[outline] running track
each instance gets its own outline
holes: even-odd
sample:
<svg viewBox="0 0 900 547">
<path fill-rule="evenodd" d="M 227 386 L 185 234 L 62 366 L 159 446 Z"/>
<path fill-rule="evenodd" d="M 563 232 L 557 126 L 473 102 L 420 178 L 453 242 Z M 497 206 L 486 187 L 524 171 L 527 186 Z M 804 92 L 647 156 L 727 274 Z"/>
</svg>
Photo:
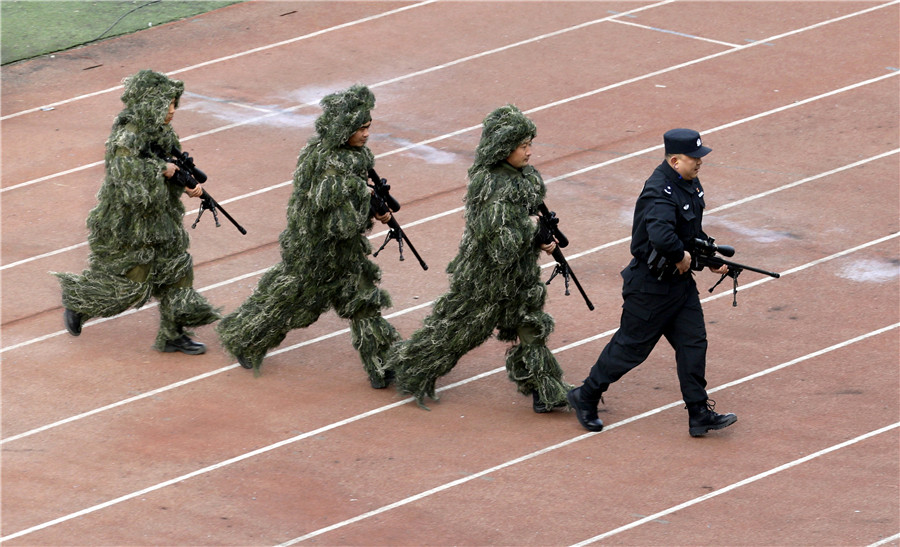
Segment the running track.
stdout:
<svg viewBox="0 0 900 547">
<path fill-rule="evenodd" d="M 10 545 L 701 545 L 897 545 L 900 537 L 900 396 L 898 379 L 900 171 L 898 2 L 264 2 L 258 0 L 2 70 L 2 503 L 0 542 Z M 536 416 L 503 374 L 503 345 L 492 340 L 466 356 L 440 384 L 442 399 L 426 413 L 392 391 L 372 391 L 350 346 L 346 323 L 329 314 L 306 330 L 292 332 L 255 378 L 225 357 L 209 326 L 197 332 L 211 351 L 199 357 L 155 353 L 156 305 L 88 324 L 77 340 L 62 331 L 58 286 L 48 271 L 79 271 L 87 265 L 84 223 L 102 177 L 103 143 L 118 110 L 121 78 L 146 67 L 184 79 L 187 91 L 174 123 L 185 147 L 212 179 L 206 187 L 250 232 L 243 237 L 226 221 L 216 230 L 207 214 L 191 235 L 198 288 L 230 312 L 247 296 L 264 270 L 276 262 L 292 170 L 324 94 L 362 81 L 378 96 L 371 146 L 403 207 L 397 216 L 431 269 L 425 272 L 390 246 L 377 258 L 395 306 L 386 312 L 404 336 L 410 335 L 448 284 L 443 271 L 458 244 L 465 177 L 485 113 L 510 101 L 529 113 L 539 127 L 534 162 L 548 182 L 548 200 L 572 242 L 566 254 L 597 309 L 592 312 L 554 280 L 548 305 L 558 324 L 550 342 L 570 382 L 579 383 L 619 322 L 619 270 L 627 262 L 631 211 L 641 184 L 661 158 L 661 134 L 676 125 L 697 128 L 713 149 L 701 171 L 707 194 L 706 231 L 738 249 L 735 260 L 783 273 L 779 280 L 744 272 L 736 308 L 727 282 L 709 294 L 715 275 L 698 275 L 710 336 L 708 381 L 721 410 L 739 414 L 737 425 L 699 440 L 688 437 L 670 349 L 663 345 L 606 396 L 603 433 L 586 434 L 568 412 Z"/>
</svg>

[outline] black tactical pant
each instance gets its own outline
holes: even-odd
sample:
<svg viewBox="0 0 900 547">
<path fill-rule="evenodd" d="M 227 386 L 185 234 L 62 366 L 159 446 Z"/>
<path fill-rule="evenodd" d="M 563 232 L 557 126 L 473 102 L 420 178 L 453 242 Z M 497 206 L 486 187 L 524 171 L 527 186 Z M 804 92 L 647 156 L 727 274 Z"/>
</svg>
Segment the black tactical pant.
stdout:
<svg viewBox="0 0 900 547">
<path fill-rule="evenodd" d="M 683 399 L 687 404 L 707 400 L 705 375 L 707 339 L 703 313 L 696 285 L 692 277 L 686 275 L 681 279 L 664 283 L 656 282 L 643 265 L 633 265 L 622 272 L 625 282 L 623 293 L 624 300 L 620 326 L 599 356 L 582 388 L 582 399 L 596 402 L 609 385 L 646 360 L 663 335 L 675 350 L 677 372 Z"/>
</svg>

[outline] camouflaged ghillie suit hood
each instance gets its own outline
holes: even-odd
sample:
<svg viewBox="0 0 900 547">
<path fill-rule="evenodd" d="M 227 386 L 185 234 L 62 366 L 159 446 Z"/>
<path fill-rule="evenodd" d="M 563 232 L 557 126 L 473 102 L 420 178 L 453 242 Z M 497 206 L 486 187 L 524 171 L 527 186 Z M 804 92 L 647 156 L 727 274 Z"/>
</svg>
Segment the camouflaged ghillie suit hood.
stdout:
<svg viewBox="0 0 900 547">
<path fill-rule="evenodd" d="M 170 79 L 163 74 L 149 70 L 143 70 L 123 80 L 124 89 L 121 99 L 133 119 L 141 120 L 146 124 L 145 129 L 161 128 L 165 125 L 165 120 L 169 105 L 174 99 L 176 109 L 179 105 L 180 98 L 184 91 L 184 85 L 182 81 Z"/>
<path fill-rule="evenodd" d="M 536 125 L 522 113 L 516 106 L 510 104 L 492 111 L 483 121 L 483 129 L 480 142 L 476 149 L 476 157 L 473 165 L 469 170 L 470 176 L 473 171 L 491 166 L 506 159 L 517 147 L 527 140 L 533 139 L 536 135 Z"/>
<path fill-rule="evenodd" d="M 124 91 L 121 98 L 126 107 L 117 115 L 106 143 L 105 177 L 97 196 L 98 203 L 89 213 L 86 224 L 89 230 L 90 268 L 83 275 L 57 274 L 62 284 L 64 305 L 88 317 L 108 316 L 120 313 L 129 307 L 140 307 L 153 296 L 181 302 L 176 308 L 194 310 L 176 313 L 171 321 L 165 320 L 169 313 L 165 311 L 157 346 L 180 336 L 180 327 L 207 324 L 218 318 L 202 297 L 191 289 L 192 259 L 188 253 L 189 237 L 183 226 L 184 206 L 180 198 L 185 189 L 163 177 L 166 161 L 156 155 L 160 151 L 181 150 L 177 135 L 165 121 L 170 103 L 179 101 L 184 89 L 183 83 L 149 70 L 142 70 L 124 80 Z M 186 293 L 178 297 L 162 297 L 161 288 L 177 285 Z"/>
<path fill-rule="evenodd" d="M 324 111 L 315 123 L 316 132 L 299 153 L 293 177 L 293 191 L 287 207 L 287 227 L 279 237 L 282 261 L 266 272 L 252 295 L 234 312 L 223 319 L 216 328 L 224 348 L 258 371 L 266 352 L 280 344 L 289 330 L 309 326 L 330 306 L 340 317 L 351 319 L 351 339 L 371 380 L 382 381 L 384 373 L 382 356 L 399 336 L 391 325 L 380 316 L 380 309 L 392 305 L 388 293 L 376 287 L 382 272 L 369 258 L 371 246 L 364 234 L 372 226 L 369 189 L 366 185 L 368 170 L 374 168 L 374 157 L 368 146 L 352 147 L 346 144 L 352 134 L 368 121 L 376 98 L 366 86 L 356 85 L 344 91 L 328 95 L 321 102 Z"/>
<path fill-rule="evenodd" d="M 408 341 L 395 345 L 389 357 L 389 365 L 395 369 L 398 386 L 402 392 L 413 394 L 421 405 L 425 396 L 434 398 L 436 379 L 449 372 L 463 355 L 486 340 L 497 328 L 499 340 L 518 342 L 507 354 L 507 372 L 523 394 L 538 392 L 542 401 L 551 405 L 563 402 L 570 386 L 561 380 L 563 373 L 545 343 L 554 326 L 552 317 L 542 311 L 547 296 L 537 261 L 541 251 L 535 240 L 537 227 L 532 218 L 545 195 L 545 187 L 539 172 L 529 165 L 517 170 L 505 160 L 518 146 L 536 135 L 535 125 L 514 106 L 508 105 L 494 111 L 486 117 L 474 164 L 468 171 L 469 183 L 465 200 L 465 227 L 458 253 L 446 270 L 451 275 L 450 290 L 436 300 L 432 313 Z"/>
<path fill-rule="evenodd" d="M 324 112 L 315 120 L 316 138 L 321 141 L 326 148 L 335 148 L 345 145 L 354 132 L 371 120 L 370 111 L 374 108 L 375 102 L 374 94 L 364 85 L 358 84 L 346 90 L 328 95 L 320 101 Z"/>
</svg>

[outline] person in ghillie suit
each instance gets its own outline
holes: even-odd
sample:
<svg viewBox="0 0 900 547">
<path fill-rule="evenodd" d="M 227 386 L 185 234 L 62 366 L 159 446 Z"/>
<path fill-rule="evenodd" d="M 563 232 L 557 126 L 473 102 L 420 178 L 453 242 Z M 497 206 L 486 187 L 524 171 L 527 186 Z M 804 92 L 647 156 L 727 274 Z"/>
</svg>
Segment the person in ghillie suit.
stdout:
<svg viewBox="0 0 900 547">
<path fill-rule="evenodd" d="M 222 320 L 217 327 L 222 345 L 246 368 L 258 373 L 266 352 L 280 344 L 290 330 L 309 326 L 331 307 L 341 317 L 350 320 L 352 346 L 358 351 L 373 388 L 381 389 L 389 384 L 393 374 L 385 366 L 383 356 L 400 335 L 381 315 L 381 309 L 392 306 L 389 294 L 376 286 L 382 276 L 379 267 L 366 257 L 373 251 L 365 233 L 373 226 L 370 193 L 367 183 L 369 170 L 374 168 L 374 156 L 366 144 L 376 98 L 366 86 L 357 85 L 327 96 L 320 101 L 324 111 L 315 121 L 315 133 L 299 154 L 293 177 L 293 192 L 287 207 L 287 226 L 279 238 L 282 260 L 263 275 L 255 290 L 241 306 Z M 391 220 L 389 214 L 377 217 L 382 223 Z"/>
<path fill-rule="evenodd" d="M 395 371 L 397 386 L 401 393 L 412 394 L 422 408 L 425 396 L 435 400 L 435 381 L 450 371 L 464 354 L 486 341 L 497 328 L 497 339 L 516 343 L 507 352 L 506 366 L 509 377 L 523 394 L 533 396 L 533 410 L 538 413 L 550 412 L 553 408 L 566 406 L 566 393 L 572 387 L 562 380 L 562 369 L 545 344 L 554 326 L 553 318 L 542 310 L 546 299 L 546 288 L 540 277 L 538 262 L 541 249 L 551 254 L 556 243 L 543 245 L 538 242 L 538 227 L 534 217 L 547 192 L 539 172 L 528 163 L 537 127 L 517 107 L 508 105 L 491 112 L 483 121 L 483 131 L 474 163 L 468 171 L 469 182 L 465 202 L 465 227 L 458 253 L 446 268 L 451 277 L 449 291 L 436 300 L 432 312 L 409 340 L 394 345 L 387 362 Z"/>
<path fill-rule="evenodd" d="M 154 346 L 159 351 L 201 355 L 207 346 L 191 339 L 185 328 L 206 325 L 219 319 L 220 315 L 203 296 L 193 289 L 193 260 L 188 251 L 189 237 L 183 225 L 184 206 L 181 200 L 182 193 L 199 198 L 203 188 L 187 189 L 172 178 L 178 167 L 159 157 L 159 151 L 180 152 L 180 142 L 170 124 L 184 89 L 184 83 L 150 70 L 142 70 L 124 80 L 124 90 L 121 99 L 125 106 L 115 119 L 105 152 L 105 177 L 97 196 L 98 201 L 87 217 L 90 250 L 89 268 L 81 274 L 55 273 L 61 283 L 65 325 L 70 334 L 79 336 L 84 322 L 93 317 L 107 317 L 117 315 L 132 307 L 140 308 L 153 296 L 159 300 L 160 324 Z"/>
</svg>

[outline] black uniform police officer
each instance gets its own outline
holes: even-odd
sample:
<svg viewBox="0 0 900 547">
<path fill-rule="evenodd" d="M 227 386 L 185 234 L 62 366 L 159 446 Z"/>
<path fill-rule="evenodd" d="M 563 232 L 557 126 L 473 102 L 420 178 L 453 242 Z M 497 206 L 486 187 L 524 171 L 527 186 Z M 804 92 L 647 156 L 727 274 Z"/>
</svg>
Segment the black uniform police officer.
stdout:
<svg viewBox="0 0 900 547">
<path fill-rule="evenodd" d="M 645 360 L 663 335 L 675 350 L 677 373 L 683 398 L 689 412 L 689 432 L 691 436 L 701 436 L 712 430 L 725 428 L 738 420 L 734 414 L 721 415 L 714 412 L 714 401 L 708 400 L 705 377 L 707 337 L 699 294 L 690 268 L 691 257 L 686 244 L 697 238 L 707 239 L 701 225 L 705 205 L 703 189 L 697 177 L 702 158 L 712 150 L 703 145 L 699 132 L 688 129 L 672 129 L 664 134 L 665 159 L 647 180 L 635 206 L 631 245 L 632 261 L 622 272 L 624 301 L 620 327 L 603 350 L 583 384 L 568 393 L 568 400 L 582 426 L 591 431 L 600 431 L 603 425 L 597 414 L 597 406 L 608 386 Z M 651 255 L 664 259 L 675 266 L 673 273 L 660 279 L 647 265 Z M 720 274 L 727 273 L 727 265 L 712 272 Z"/>
</svg>

